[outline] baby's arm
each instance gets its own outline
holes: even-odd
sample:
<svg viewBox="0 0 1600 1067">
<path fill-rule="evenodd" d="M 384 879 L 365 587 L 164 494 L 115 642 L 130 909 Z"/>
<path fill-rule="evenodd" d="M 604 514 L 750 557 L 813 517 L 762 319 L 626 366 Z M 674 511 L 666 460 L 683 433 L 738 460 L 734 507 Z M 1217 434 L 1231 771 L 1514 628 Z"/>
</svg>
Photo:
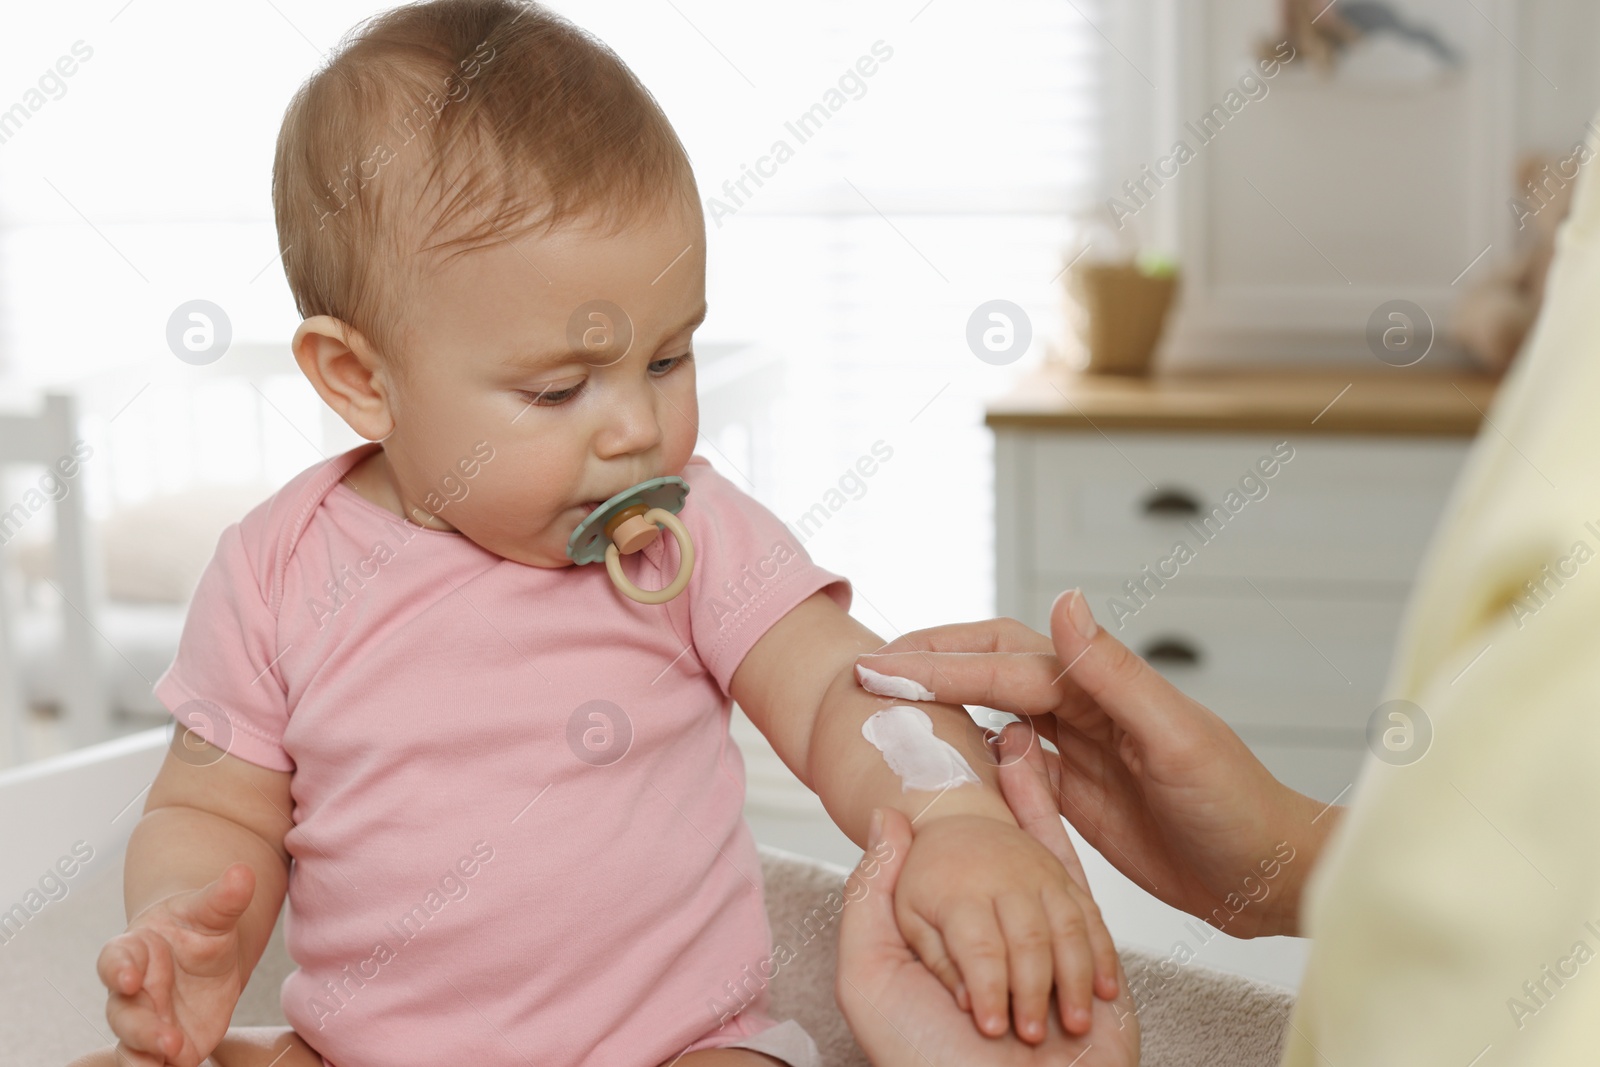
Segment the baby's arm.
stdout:
<svg viewBox="0 0 1600 1067">
<path fill-rule="evenodd" d="M 864 720 L 890 703 L 863 690 L 857 683 L 853 668 L 857 655 L 882 647 L 883 641 L 836 604 L 826 593 L 815 593 L 770 628 L 745 657 L 731 678 L 731 694 L 792 771 L 819 795 L 833 820 L 855 842 L 864 847 L 872 808 L 894 806 L 922 825 L 931 819 L 957 814 L 980 815 L 1018 825 L 999 791 L 996 769 L 983 760 L 968 761 L 983 783 L 982 789 L 952 789 L 924 814 L 931 798 L 926 793 L 906 793 L 879 751 L 861 734 Z M 932 720 L 935 733 L 965 755 L 984 742 L 982 732 L 959 705 L 916 703 Z"/>
<path fill-rule="evenodd" d="M 97 972 L 109 991 L 107 1015 L 128 1064 L 197 1067 L 225 1035 L 235 1005 L 272 932 L 286 892 L 289 861 L 283 838 L 290 827 L 290 772 L 274 771 L 228 755 L 180 725 L 130 840 L 124 867 L 124 892 L 128 929 L 103 946 Z"/>
<path fill-rule="evenodd" d="M 981 783 L 937 792 L 906 790 L 880 751 L 861 734 L 864 720 L 891 703 L 858 687 L 854 672 L 855 657 L 883 643 L 821 591 L 798 605 L 761 637 L 733 674 L 730 692 L 793 772 L 820 796 L 831 817 L 854 842 L 864 844 L 873 807 L 895 807 L 913 820 L 916 834 L 895 904 L 904 934 L 922 959 L 954 991 L 964 986 L 979 1026 L 990 1034 L 1005 1033 L 1008 993 L 1013 996 L 1019 1036 L 1031 1041 L 1043 1039 L 1052 979 L 1060 986 L 1064 1027 L 1077 1033 L 1088 1027 L 1091 980 L 1107 999 L 1115 995 L 1116 952 L 1093 903 L 1052 856 L 1020 828 L 1001 795 L 996 768 L 982 757 L 967 760 Z M 960 705 L 915 702 L 931 718 L 935 734 L 965 755 L 983 751 L 984 734 Z"/>
</svg>

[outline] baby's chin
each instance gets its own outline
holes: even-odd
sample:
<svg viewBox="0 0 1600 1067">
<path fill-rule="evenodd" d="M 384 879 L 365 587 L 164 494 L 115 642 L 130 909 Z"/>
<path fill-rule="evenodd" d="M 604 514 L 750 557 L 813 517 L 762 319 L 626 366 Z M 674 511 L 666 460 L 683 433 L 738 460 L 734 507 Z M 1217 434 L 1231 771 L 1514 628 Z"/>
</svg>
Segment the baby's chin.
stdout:
<svg viewBox="0 0 1600 1067">
<path fill-rule="evenodd" d="M 530 566 L 555 569 L 576 565 L 565 553 L 567 539 L 577 522 L 558 523 L 533 535 L 518 536 L 511 532 L 499 530 L 489 531 L 458 527 L 457 531 L 483 549 L 510 561 Z"/>
<path fill-rule="evenodd" d="M 577 565 L 566 554 L 566 547 L 573 533 L 601 501 L 592 501 L 570 507 L 548 518 L 542 528 L 530 533 L 522 532 L 535 525 L 531 522 L 520 529 L 498 528 L 484 528 L 468 519 L 465 527 L 460 523 L 464 516 L 456 516 L 456 531 L 486 550 L 511 561 L 530 566 L 557 569 Z"/>
<path fill-rule="evenodd" d="M 526 545 L 484 546 L 508 560 L 530 566 L 553 569 L 571 567 L 576 565 L 565 553 L 565 541 L 556 550 L 546 545 Z"/>
</svg>

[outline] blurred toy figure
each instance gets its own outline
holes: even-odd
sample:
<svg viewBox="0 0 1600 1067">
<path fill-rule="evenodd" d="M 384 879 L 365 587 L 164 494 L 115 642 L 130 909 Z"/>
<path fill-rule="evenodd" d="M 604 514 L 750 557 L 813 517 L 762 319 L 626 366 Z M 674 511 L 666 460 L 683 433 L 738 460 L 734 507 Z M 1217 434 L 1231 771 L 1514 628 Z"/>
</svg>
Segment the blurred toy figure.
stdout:
<svg viewBox="0 0 1600 1067">
<path fill-rule="evenodd" d="M 1546 278 L 1554 255 L 1559 226 L 1568 213 L 1578 170 L 1595 158 L 1592 149 L 1581 143 L 1566 158 L 1526 157 L 1519 166 L 1518 184 L 1523 193 L 1510 204 L 1523 242 L 1504 264 L 1481 278 L 1465 293 L 1455 311 L 1449 333 L 1484 370 L 1497 375 L 1503 373 L 1523 345 L 1543 305 Z"/>
<path fill-rule="evenodd" d="M 1372 0 L 1280 0 L 1282 26 L 1281 35 L 1296 51 L 1309 57 L 1317 68 L 1325 74 L 1331 73 L 1343 51 L 1364 37 L 1390 34 L 1427 51 L 1446 65 L 1454 66 L 1460 62 L 1459 56 L 1437 33 L 1408 19 L 1391 4 Z M 1280 42 L 1262 43 L 1263 55 L 1274 50 Z"/>
</svg>

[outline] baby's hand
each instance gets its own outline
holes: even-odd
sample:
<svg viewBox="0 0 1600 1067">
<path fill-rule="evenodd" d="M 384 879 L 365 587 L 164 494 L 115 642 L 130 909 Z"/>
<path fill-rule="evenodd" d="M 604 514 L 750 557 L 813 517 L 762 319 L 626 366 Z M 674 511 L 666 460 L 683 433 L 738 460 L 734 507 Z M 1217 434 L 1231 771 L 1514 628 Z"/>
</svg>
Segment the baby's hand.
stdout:
<svg viewBox="0 0 1600 1067">
<path fill-rule="evenodd" d="M 1084 1034 L 1090 1027 L 1091 995 L 1113 1000 L 1117 992 L 1118 953 L 1093 900 L 1068 874 L 1060 861 L 1023 830 L 989 817 L 951 814 L 917 829 L 895 895 L 896 916 L 903 935 L 924 962 L 954 994 L 961 1009 L 971 1011 L 980 1030 L 994 1037 L 1006 1033 L 1008 992 L 1019 1038 L 1034 1044 L 1045 1038 L 1052 980 L 1058 989 L 1062 1025 L 1070 1034 Z"/>
<path fill-rule="evenodd" d="M 254 896 L 255 874 L 246 863 L 234 863 L 211 883 L 197 890 L 176 893 L 155 902 L 131 919 L 127 931 L 109 940 L 100 953 L 97 966 L 99 977 L 109 990 L 107 1018 L 119 1041 L 120 1063 L 138 1067 L 198 1067 L 223 1038 L 245 982 L 237 924 Z"/>
</svg>

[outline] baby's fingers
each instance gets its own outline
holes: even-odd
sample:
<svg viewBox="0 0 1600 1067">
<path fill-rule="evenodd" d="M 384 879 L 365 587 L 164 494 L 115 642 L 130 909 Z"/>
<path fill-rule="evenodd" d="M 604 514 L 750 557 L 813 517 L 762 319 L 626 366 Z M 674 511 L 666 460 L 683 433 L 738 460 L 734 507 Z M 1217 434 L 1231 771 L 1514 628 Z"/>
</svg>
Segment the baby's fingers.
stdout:
<svg viewBox="0 0 1600 1067">
<path fill-rule="evenodd" d="M 962 1011 L 969 1011 L 969 1003 L 959 970 L 949 954 L 944 940 L 937 929 L 916 913 L 908 910 L 904 915 L 898 917 L 901 935 L 923 963 L 953 995 Z"/>
<path fill-rule="evenodd" d="M 155 1064 L 159 1065 L 178 1055 L 183 1046 L 183 1034 L 172 1022 L 161 1019 L 153 1009 L 148 997 L 127 998 L 113 994 L 108 1002 L 106 1014 L 112 1030 L 125 1048 L 152 1055 Z"/>
<path fill-rule="evenodd" d="M 210 883 L 196 890 L 175 895 L 171 904 L 172 914 L 181 922 L 203 933 L 224 935 L 233 931 L 252 900 L 255 884 L 254 870 L 246 863 L 234 862 Z"/>
<path fill-rule="evenodd" d="M 143 938 L 129 934 L 120 934 L 108 941 L 102 949 L 97 961 L 97 972 L 101 981 L 112 993 L 131 996 L 143 988 L 149 961 L 149 950 Z"/>
<path fill-rule="evenodd" d="M 117 1067 L 166 1067 L 167 1059 L 159 1055 L 151 1055 L 131 1048 L 125 1044 L 119 1043 L 115 1048 Z"/>
<path fill-rule="evenodd" d="M 994 907 L 987 899 L 954 905 L 949 911 L 950 918 L 940 930 L 971 999 L 971 1011 L 980 1030 L 991 1036 L 1001 1036 L 1008 1031 L 1008 995 L 1007 948 Z"/>
<path fill-rule="evenodd" d="M 1095 994 L 1102 1000 L 1110 1001 L 1115 999 L 1119 990 L 1120 957 L 1096 901 L 1086 893 L 1070 893 L 1084 915 L 1093 965 Z"/>
<path fill-rule="evenodd" d="M 172 1009 L 172 995 L 175 970 L 170 946 L 161 938 L 124 934 L 113 940 L 129 949 L 129 959 L 139 961 L 139 979 L 134 992 L 125 995 L 113 986 L 107 1003 L 106 1015 L 114 1034 L 133 1048 L 160 1056 L 167 1052 L 175 1056 L 182 1046 L 183 1036 L 176 1027 Z M 111 977 L 126 985 L 126 973 L 113 970 Z"/>
<path fill-rule="evenodd" d="M 1009 967 L 1011 1003 L 1017 1033 L 1023 1040 L 1037 1044 L 1047 1035 L 1051 988 L 1054 980 L 1053 953 L 1053 932 L 1048 918 L 1037 897 L 1031 894 L 1008 893 L 996 899 L 995 908 L 1004 937 Z"/>
<path fill-rule="evenodd" d="M 1051 886 L 1045 890 L 1042 897 L 1052 933 L 1056 982 L 1063 1028 L 1069 1033 L 1080 1035 L 1088 1032 L 1091 1022 L 1092 983 L 1095 975 L 1095 958 L 1092 953 L 1093 939 L 1089 929 L 1099 921 L 1097 909 L 1092 923 L 1078 901 L 1064 891 Z"/>
</svg>

